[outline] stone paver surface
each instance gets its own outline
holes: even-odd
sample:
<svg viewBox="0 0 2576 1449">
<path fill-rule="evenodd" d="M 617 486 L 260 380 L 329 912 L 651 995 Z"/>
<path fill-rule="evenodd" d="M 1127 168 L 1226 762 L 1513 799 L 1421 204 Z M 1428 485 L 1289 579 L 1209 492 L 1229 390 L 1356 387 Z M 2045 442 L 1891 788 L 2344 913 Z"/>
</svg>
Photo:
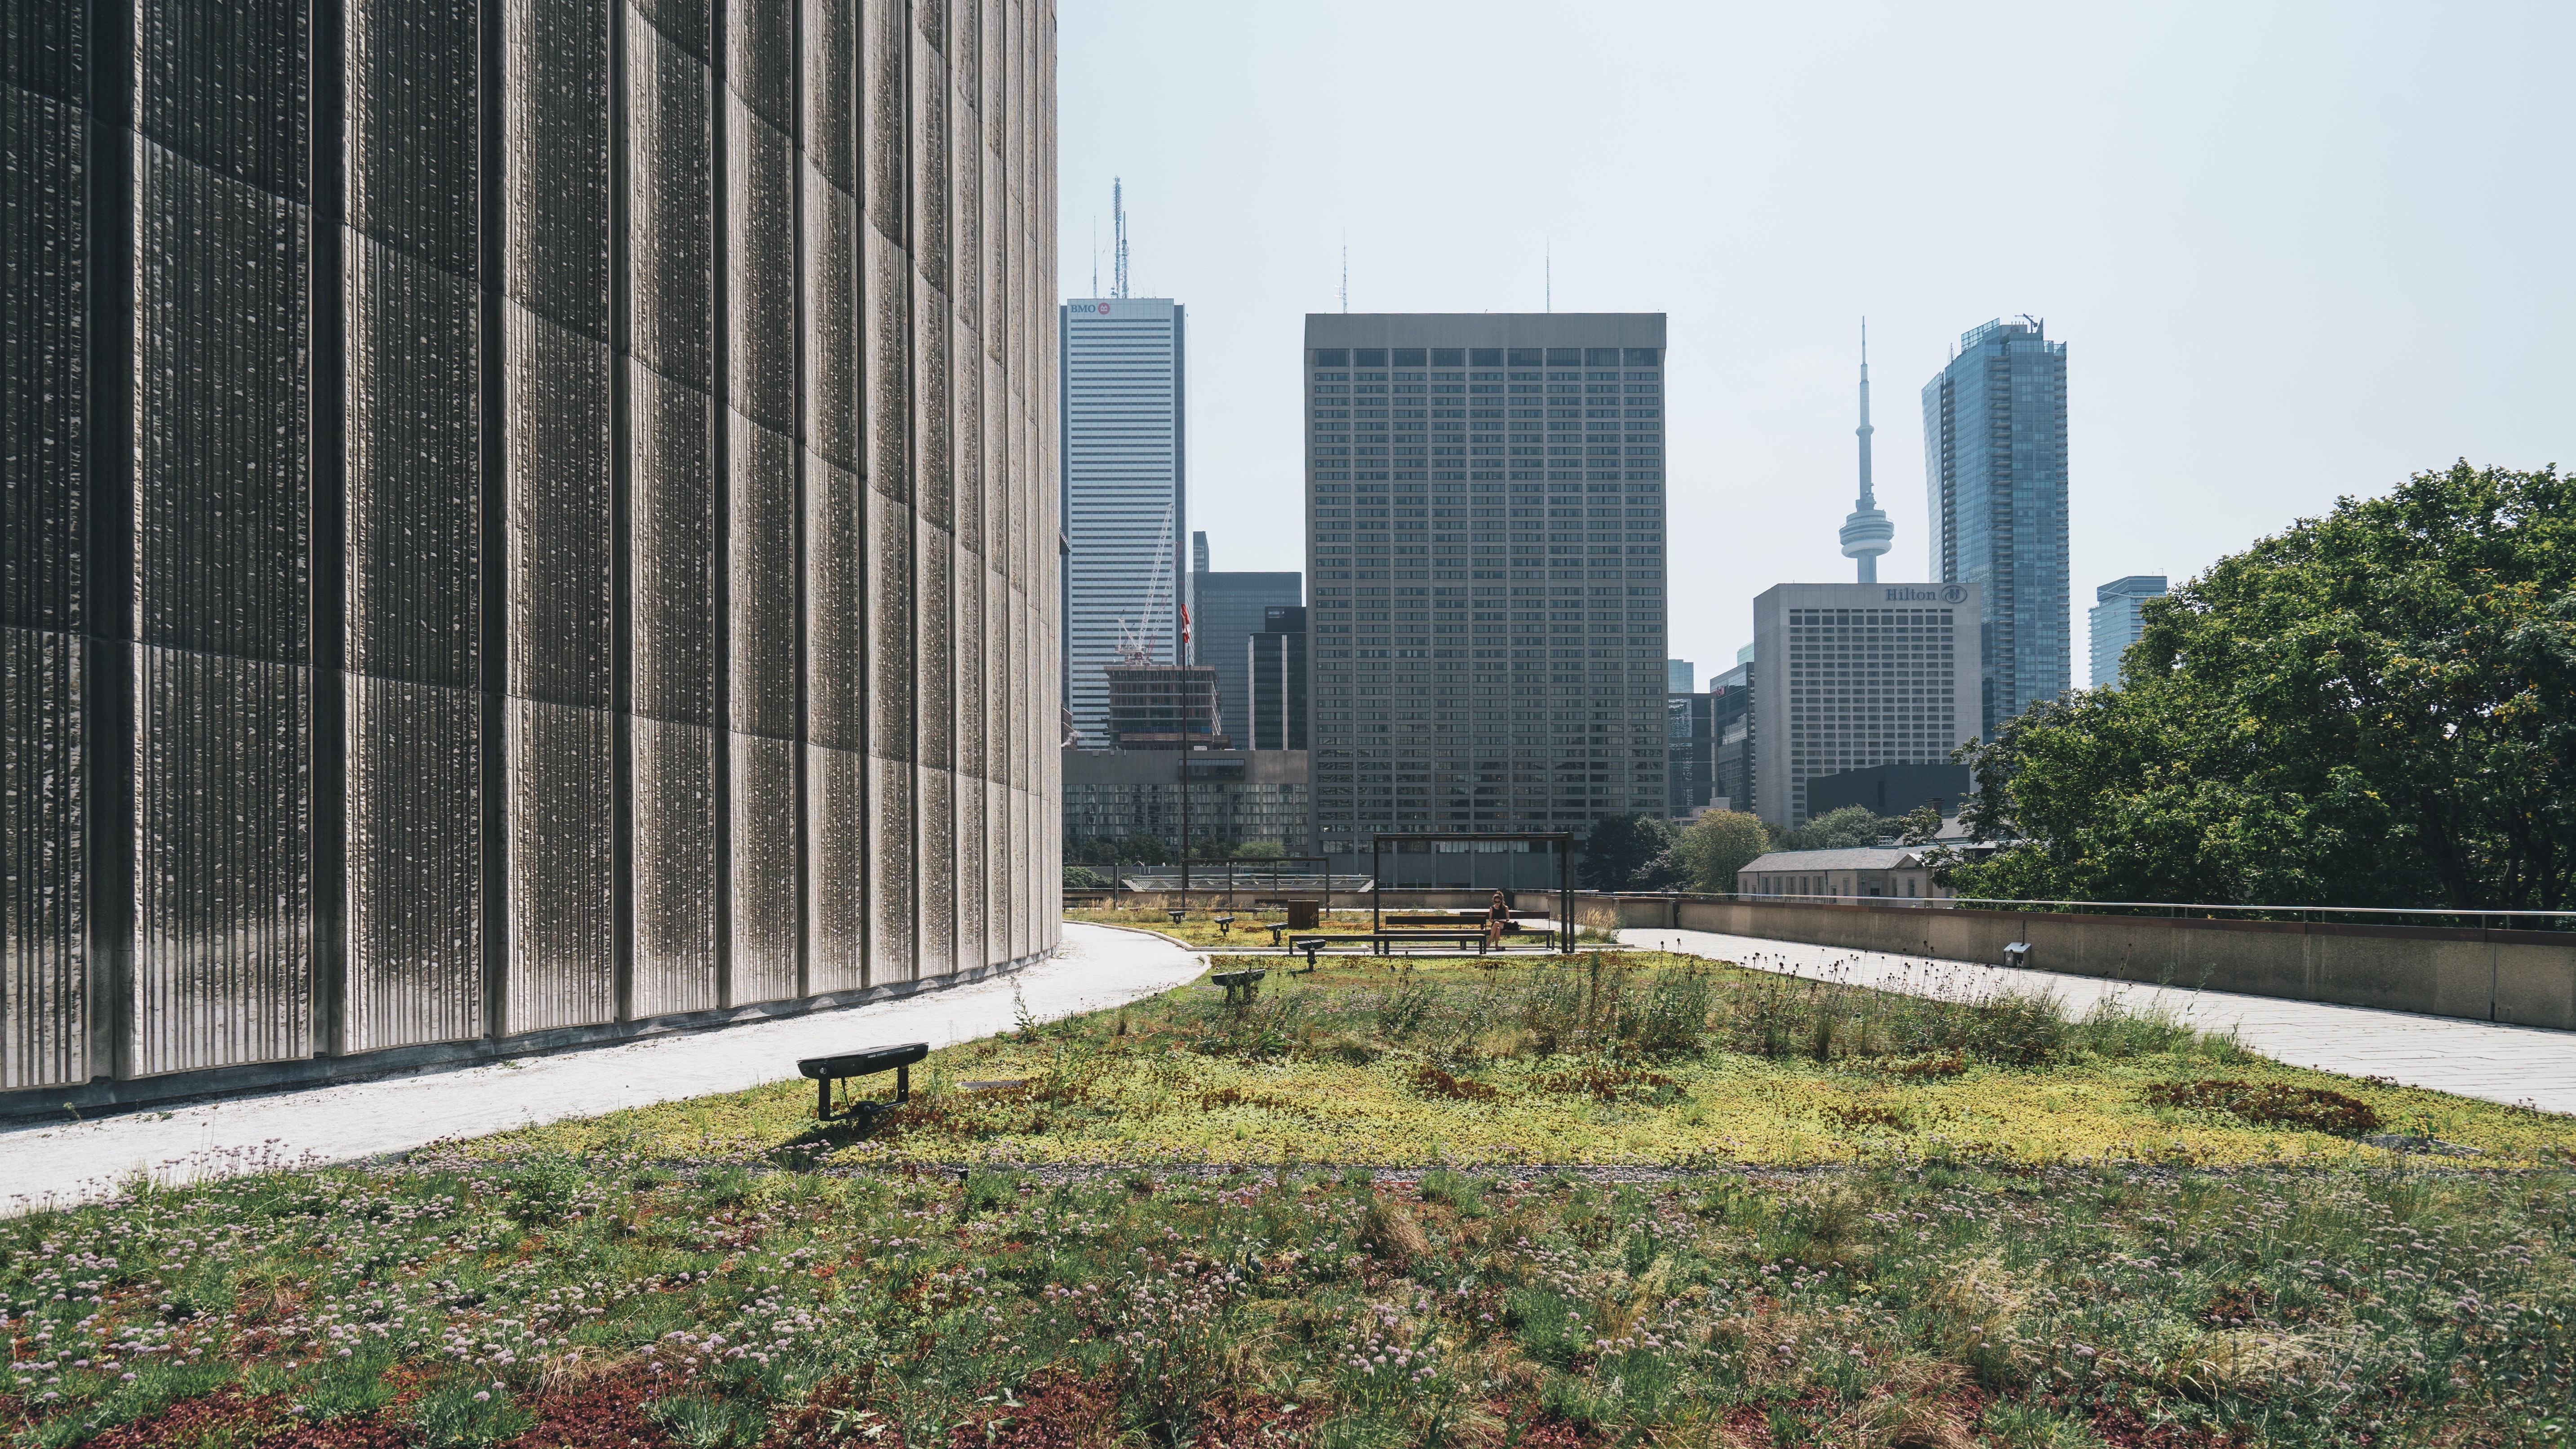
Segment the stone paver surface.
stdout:
<svg viewBox="0 0 2576 1449">
<path fill-rule="evenodd" d="M 1914 994 L 1957 999 L 2009 990 L 2053 992 L 2076 1015 L 2107 997 L 2163 1006 L 2204 1031 L 2233 1031 L 2247 1048 L 2281 1062 L 2355 1076 L 2380 1076 L 2408 1085 L 2507 1103 L 2524 1103 L 2555 1113 L 2576 1114 L 2576 1033 L 2339 1005 L 2178 988 L 1698 931 L 1635 929 L 1619 932 L 1623 943 L 1667 947 L 1763 969 Z"/>
<path fill-rule="evenodd" d="M 793 1077 L 796 1059 L 867 1045 L 922 1040 L 941 1046 L 1010 1029 L 1021 1001 L 1040 1019 L 1099 1009 L 1159 993 L 1198 975 L 1204 959 L 1152 935 L 1068 921 L 1058 953 L 1015 974 L 839 1010 L 517 1060 L 132 1112 L 85 1122 L 0 1126 L 0 1212 L 97 1196 L 143 1171 L 170 1183 L 302 1162 L 344 1161 L 415 1148 L 428 1142 L 746 1088 Z"/>
</svg>

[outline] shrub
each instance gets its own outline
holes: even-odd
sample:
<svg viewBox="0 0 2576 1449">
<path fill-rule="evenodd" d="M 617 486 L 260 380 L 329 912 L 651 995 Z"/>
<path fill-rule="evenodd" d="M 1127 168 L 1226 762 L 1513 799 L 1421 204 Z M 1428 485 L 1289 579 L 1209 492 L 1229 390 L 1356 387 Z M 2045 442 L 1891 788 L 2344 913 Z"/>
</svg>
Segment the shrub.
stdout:
<svg viewBox="0 0 2576 1449">
<path fill-rule="evenodd" d="M 1698 1055 L 1704 1043 L 1714 991 L 1709 976 L 1697 970 L 1661 972 L 1650 992 L 1630 1010 L 1621 1012 L 1617 1030 L 1621 1040 L 1645 1056 L 1665 1059 Z"/>
<path fill-rule="evenodd" d="M 1446 992 L 1408 969 L 1400 972 L 1390 984 L 1376 995 L 1372 1005 L 1379 1031 L 1390 1041 L 1405 1041 L 1420 1031 L 1445 1005 Z"/>
</svg>

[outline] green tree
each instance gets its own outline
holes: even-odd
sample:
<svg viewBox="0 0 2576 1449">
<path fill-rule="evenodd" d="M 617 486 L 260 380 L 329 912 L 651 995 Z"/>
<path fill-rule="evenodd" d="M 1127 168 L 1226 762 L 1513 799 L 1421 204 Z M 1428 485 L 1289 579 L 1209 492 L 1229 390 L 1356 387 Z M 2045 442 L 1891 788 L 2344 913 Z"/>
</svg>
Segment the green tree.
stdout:
<svg viewBox="0 0 2576 1449">
<path fill-rule="evenodd" d="M 1738 871 L 1772 848 L 1770 830 L 1756 815 L 1738 811 L 1710 811 L 1702 814 L 1680 837 L 1675 850 L 1686 890 L 1727 894 L 1735 890 Z"/>
<path fill-rule="evenodd" d="M 1595 822 L 1582 843 L 1578 878 L 1591 889 L 1610 891 L 1627 889 L 1636 873 L 1672 844 L 1673 834 L 1670 824 L 1657 817 L 1641 814 L 1604 816 Z"/>
<path fill-rule="evenodd" d="M 1284 846 L 1278 840 L 1265 838 L 1240 842 L 1234 853 L 1234 858 L 1248 860 L 1276 860 L 1285 858 L 1286 852 Z"/>
<path fill-rule="evenodd" d="M 1895 833 L 1892 822 L 1881 818 L 1865 806 L 1851 804 L 1812 818 L 1804 827 L 1779 833 L 1774 848 L 1785 850 L 1812 850 L 1866 848 L 1877 845 L 1882 838 Z"/>
<path fill-rule="evenodd" d="M 2563 910 L 2576 893 L 2576 483 L 2556 472 L 2472 468 L 2463 462 L 2445 472 L 2420 474 L 2382 499 L 2352 500 L 2231 557 L 2147 609 L 2144 633 L 2123 658 L 2122 686 L 2042 703 L 1963 752 L 1980 783 L 1965 822 L 1979 839 L 2012 842 L 1988 860 L 1954 870 L 1960 893 L 1995 897 Z"/>
</svg>

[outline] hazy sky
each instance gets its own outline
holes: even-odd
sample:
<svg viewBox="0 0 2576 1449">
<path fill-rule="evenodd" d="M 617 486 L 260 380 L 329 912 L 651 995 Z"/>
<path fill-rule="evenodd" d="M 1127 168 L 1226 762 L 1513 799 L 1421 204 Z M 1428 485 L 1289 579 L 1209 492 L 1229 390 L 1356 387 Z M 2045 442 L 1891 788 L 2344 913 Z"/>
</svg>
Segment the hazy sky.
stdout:
<svg viewBox="0 0 2576 1449">
<path fill-rule="evenodd" d="M 1539 311 L 1549 253 L 1556 310 L 1668 312 L 1671 650 L 1708 673 L 1750 639 L 1750 598 L 1775 582 L 1850 579 L 1835 534 L 1854 497 L 1856 332 L 1869 317 L 1877 494 L 1898 530 L 1882 579 L 1928 578 L 1919 394 L 1961 332 L 1994 317 L 2031 313 L 2069 346 L 2074 682 L 2086 682 L 2085 614 L 2095 585 L 2132 572 L 2186 577 L 2258 537 L 2456 458 L 2521 468 L 2576 459 L 2576 5 L 2083 5 L 1150 4 L 1060 0 L 1061 287 L 1091 294 L 1094 223 L 1108 289 L 1111 177 L 1126 182 L 1133 295 L 1170 295 L 1187 305 L 1190 510 L 1220 569 L 1301 569 L 1298 351 L 1303 313 L 1335 310 L 1347 239 L 1350 311 Z"/>
</svg>

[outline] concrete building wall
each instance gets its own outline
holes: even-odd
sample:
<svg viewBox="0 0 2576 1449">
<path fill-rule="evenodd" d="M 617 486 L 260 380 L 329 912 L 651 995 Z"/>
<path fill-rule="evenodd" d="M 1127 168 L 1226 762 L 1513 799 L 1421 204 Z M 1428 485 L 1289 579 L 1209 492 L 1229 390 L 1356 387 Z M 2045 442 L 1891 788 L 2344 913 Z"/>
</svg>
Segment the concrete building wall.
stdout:
<svg viewBox="0 0 2576 1449">
<path fill-rule="evenodd" d="M 47 1107 L 490 1053 L 895 989 L 1029 960 L 1057 942 L 1056 613 L 1053 6 L 892 10 L 837 0 L 766 6 L 283 4 L 207 43 L 202 7 L 144 0 L 100 34 L 86 27 L 114 7 L 14 6 L 9 64 L 9 545 L 5 594 L 6 968 L 0 971 L 0 1089 Z"/>
</svg>

